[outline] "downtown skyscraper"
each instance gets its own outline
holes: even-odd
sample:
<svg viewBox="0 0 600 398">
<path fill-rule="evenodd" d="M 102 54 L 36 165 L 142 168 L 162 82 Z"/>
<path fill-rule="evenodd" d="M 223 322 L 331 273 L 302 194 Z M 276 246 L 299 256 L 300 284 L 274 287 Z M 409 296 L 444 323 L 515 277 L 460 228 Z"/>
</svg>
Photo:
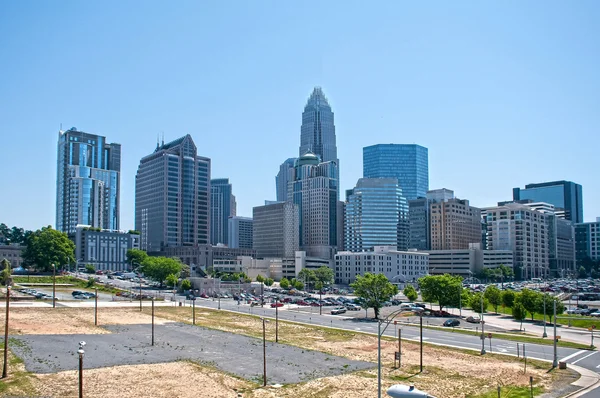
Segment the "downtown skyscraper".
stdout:
<svg viewBox="0 0 600 398">
<path fill-rule="evenodd" d="M 75 233 L 78 224 L 91 226 L 97 228 L 115 230 L 119 230 L 120 203 L 120 179 L 121 145 L 113 143 L 107 145 L 105 137 L 80 131 L 74 128 L 64 131 L 59 131 L 57 157 L 57 188 L 56 211 L 56 226 L 57 230 L 71 234 Z"/>
<path fill-rule="evenodd" d="M 211 196 L 210 211 L 211 215 L 210 226 L 210 244 L 215 245 L 219 244 L 229 245 L 229 218 L 236 215 L 236 202 L 232 187 L 228 178 L 219 178 L 217 179 L 211 179 Z"/>
<path fill-rule="evenodd" d="M 428 149 L 419 145 L 409 144 L 379 144 L 363 148 L 363 178 L 398 178 L 402 191 L 407 200 L 413 200 L 421 197 L 425 197 L 429 187 L 428 162 Z"/>
<path fill-rule="evenodd" d="M 299 158 L 309 152 L 318 156 L 321 162 L 335 161 L 339 168 L 339 161 L 337 154 L 336 138 L 334 120 L 334 115 L 328 101 L 320 87 L 315 87 L 307 102 L 302 115 L 301 135 L 300 139 Z"/>
<path fill-rule="evenodd" d="M 210 184 L 211 162 L 209 158 L 198 156 L 196 146 L 189 134 L 166 144 L 158 145 L 153 153 L 141 159 L 136 177 L 135 210 L 135 227 L 141 234 L 140 248 L 150 252 L 157 252 L 169 247 L 194 246 L 202 244 L 209 244 L 210 220 Z"/>
</svg>

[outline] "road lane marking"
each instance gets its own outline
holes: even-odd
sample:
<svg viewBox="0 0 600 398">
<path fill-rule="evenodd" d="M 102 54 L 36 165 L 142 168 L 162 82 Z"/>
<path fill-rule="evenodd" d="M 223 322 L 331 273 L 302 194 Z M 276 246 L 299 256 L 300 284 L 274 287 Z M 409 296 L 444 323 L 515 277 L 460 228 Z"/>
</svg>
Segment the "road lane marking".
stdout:
<svg viewBox="0 0 600 398">
<path fill-rule="evenodd" d="M 576 361 L 572 362 L 573 365 L 580 361 L 589 357 L 592 355 L 596 354 L 599 351 L 594 351 L 596 352 L 592 352 L 592 353 L 581 358 Z"/>
<path fill-rule="evenodd" d="M 572 358 L 581 354 L 584 353 L 589 352 L 586 350 L 581 350 L 579 351 L 574 353 L 566 357 L 561 359 L 561 362 L 565 362 Z"/>
</svg>

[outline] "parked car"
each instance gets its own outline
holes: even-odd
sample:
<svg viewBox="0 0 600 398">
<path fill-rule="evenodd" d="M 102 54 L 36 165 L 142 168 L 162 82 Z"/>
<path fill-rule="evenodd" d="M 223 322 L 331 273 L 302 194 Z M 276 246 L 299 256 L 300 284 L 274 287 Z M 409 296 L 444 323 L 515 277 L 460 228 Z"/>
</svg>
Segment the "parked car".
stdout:
<svg viewBox="0 0 600 398">
<path fill-rule="evenodd" d="M 479 323 L 481 322 L 481 318 L 478 316 L 470 316 L 466 318 L 466 321 L 470 323 Z"/>
<path fill-rule="evenodd" d="M 271 306 L 271 308 L 282 307 L 284 306 L 284 304 L 280 302 L 275 302 L 277 303 L 273 303 L 269 306 Z"/>
<path fill-rule="evenodd" d="M 346 309 L 352 311 L 357 311 L 361 309 L 361 307 L 357 305 L 349 303 L 350 304 L 346 304 Z"/>
<path fill-rule="evenodd" d="M 443 324 L 443 326 L 448 327 L 455 327 L 460 325 L 460 321 L 456 319 L 447 319 Z"/>
<path fill-rule="evenodd" d="M 346 312 L 346 309 L 343 307 L 338 307 L 333 309 L 332 309 L 330 313 L 333 315 L 337 315 L 342 314 Z"/>
<path fill-rule="evenodd" d="M 205 299 L 210 297 L 205 293 L 203 293 L 199 296 L 202 298 L 206 298 Z"/>
</svg>

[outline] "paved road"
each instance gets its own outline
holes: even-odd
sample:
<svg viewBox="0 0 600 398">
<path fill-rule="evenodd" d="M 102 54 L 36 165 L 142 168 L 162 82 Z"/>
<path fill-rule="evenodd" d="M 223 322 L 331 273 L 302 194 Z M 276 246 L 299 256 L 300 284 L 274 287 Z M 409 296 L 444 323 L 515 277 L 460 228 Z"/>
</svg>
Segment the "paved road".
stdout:
<svg viewBox="0 0 600 398">
<path fill-rule="evenodd" d="M 282 307 L 278 312 L 279 319 L 294 321 L 371 333 L 377 333 L 378 326 L 376 322 L 367 321 L 363 318 L 354 318 L 325 314 L 321 315 L 294 311 L 290 311 Z M 453 346 L 463 348 L 481 350 L 482 344 L 479 337 L 441 330 L 423 329 L 423 340 L 430 343 Z M 600 372 L 600 355 L 597 351 L 581 350 L 569 348 L 557 347 L 557 353 L 558 359 L 577 365 L 596 372 Z M 239 305 L 231 300 L 221 300 L 220 308 L 238 312 L 275 317 L 275 310 L 266 305 L 264 308 L 258 307 L 253 308 L 247 305 Z M 499 353 L 517 355 L 517 342 L 494 338 L 492 333 L 491 346 L 489 338 L 484 341 L 486 352 Z M 525 348 L 527 357 L 552 361 L 554 353 L 553 346 L 526 343 Z M 419 328 L 415 326 L 402 324 L 402 338 L 419 341 L 420 337 Z M 217 300 L 197 298 L 196 306 L 205 306 L 211 308 L 216 308 L 220 305 Z M 390 325 L 383 335 L 397 337 L 397 326 Z M 519 355 L 522 355 L 523 343 L 518 343 Z M 187 301 L 187 306 L 191 302 Z"/>
</svg>

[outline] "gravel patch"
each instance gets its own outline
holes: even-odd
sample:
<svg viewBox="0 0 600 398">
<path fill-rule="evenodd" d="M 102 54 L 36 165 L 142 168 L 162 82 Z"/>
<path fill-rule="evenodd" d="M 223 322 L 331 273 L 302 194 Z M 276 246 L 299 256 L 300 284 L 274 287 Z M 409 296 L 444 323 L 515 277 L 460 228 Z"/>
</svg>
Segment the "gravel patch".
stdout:
<svg viewBox="0 0 600 398">
<path fill-rule="evenodd" d="M 261 339 L 224 332 L 178 323 L 170 323 L 155 326 L 155 345 L 151 347 L 151 329 L 149 325 L 109 325 L 104 327 L 112 333 L 108 334 L 31 335 L 14 336 L 12 348 L 16 355 L 22 358 L 27 370 L 36 373 L 50 373 L 78 369 L 78 356 L 77 351 L 79 341 L 86 341 L 84 364 L 84 368 L 99 368 L 123 365 L 153 364 L 184 360 L 188 360 L 215 367 L 221 370 L 252 381 L 262 381 L 263 363 L 263 345 Z M 285 384 L 301 382 L 323 377 L 338 375 L 364 369 L 374 368 L 375 364 L 363 361 L 355 361 L 315 351 L 307 350 L 287 345 L 267 342 L 267 379 L 270 384 L 276 383 Z"/>
</svg>

